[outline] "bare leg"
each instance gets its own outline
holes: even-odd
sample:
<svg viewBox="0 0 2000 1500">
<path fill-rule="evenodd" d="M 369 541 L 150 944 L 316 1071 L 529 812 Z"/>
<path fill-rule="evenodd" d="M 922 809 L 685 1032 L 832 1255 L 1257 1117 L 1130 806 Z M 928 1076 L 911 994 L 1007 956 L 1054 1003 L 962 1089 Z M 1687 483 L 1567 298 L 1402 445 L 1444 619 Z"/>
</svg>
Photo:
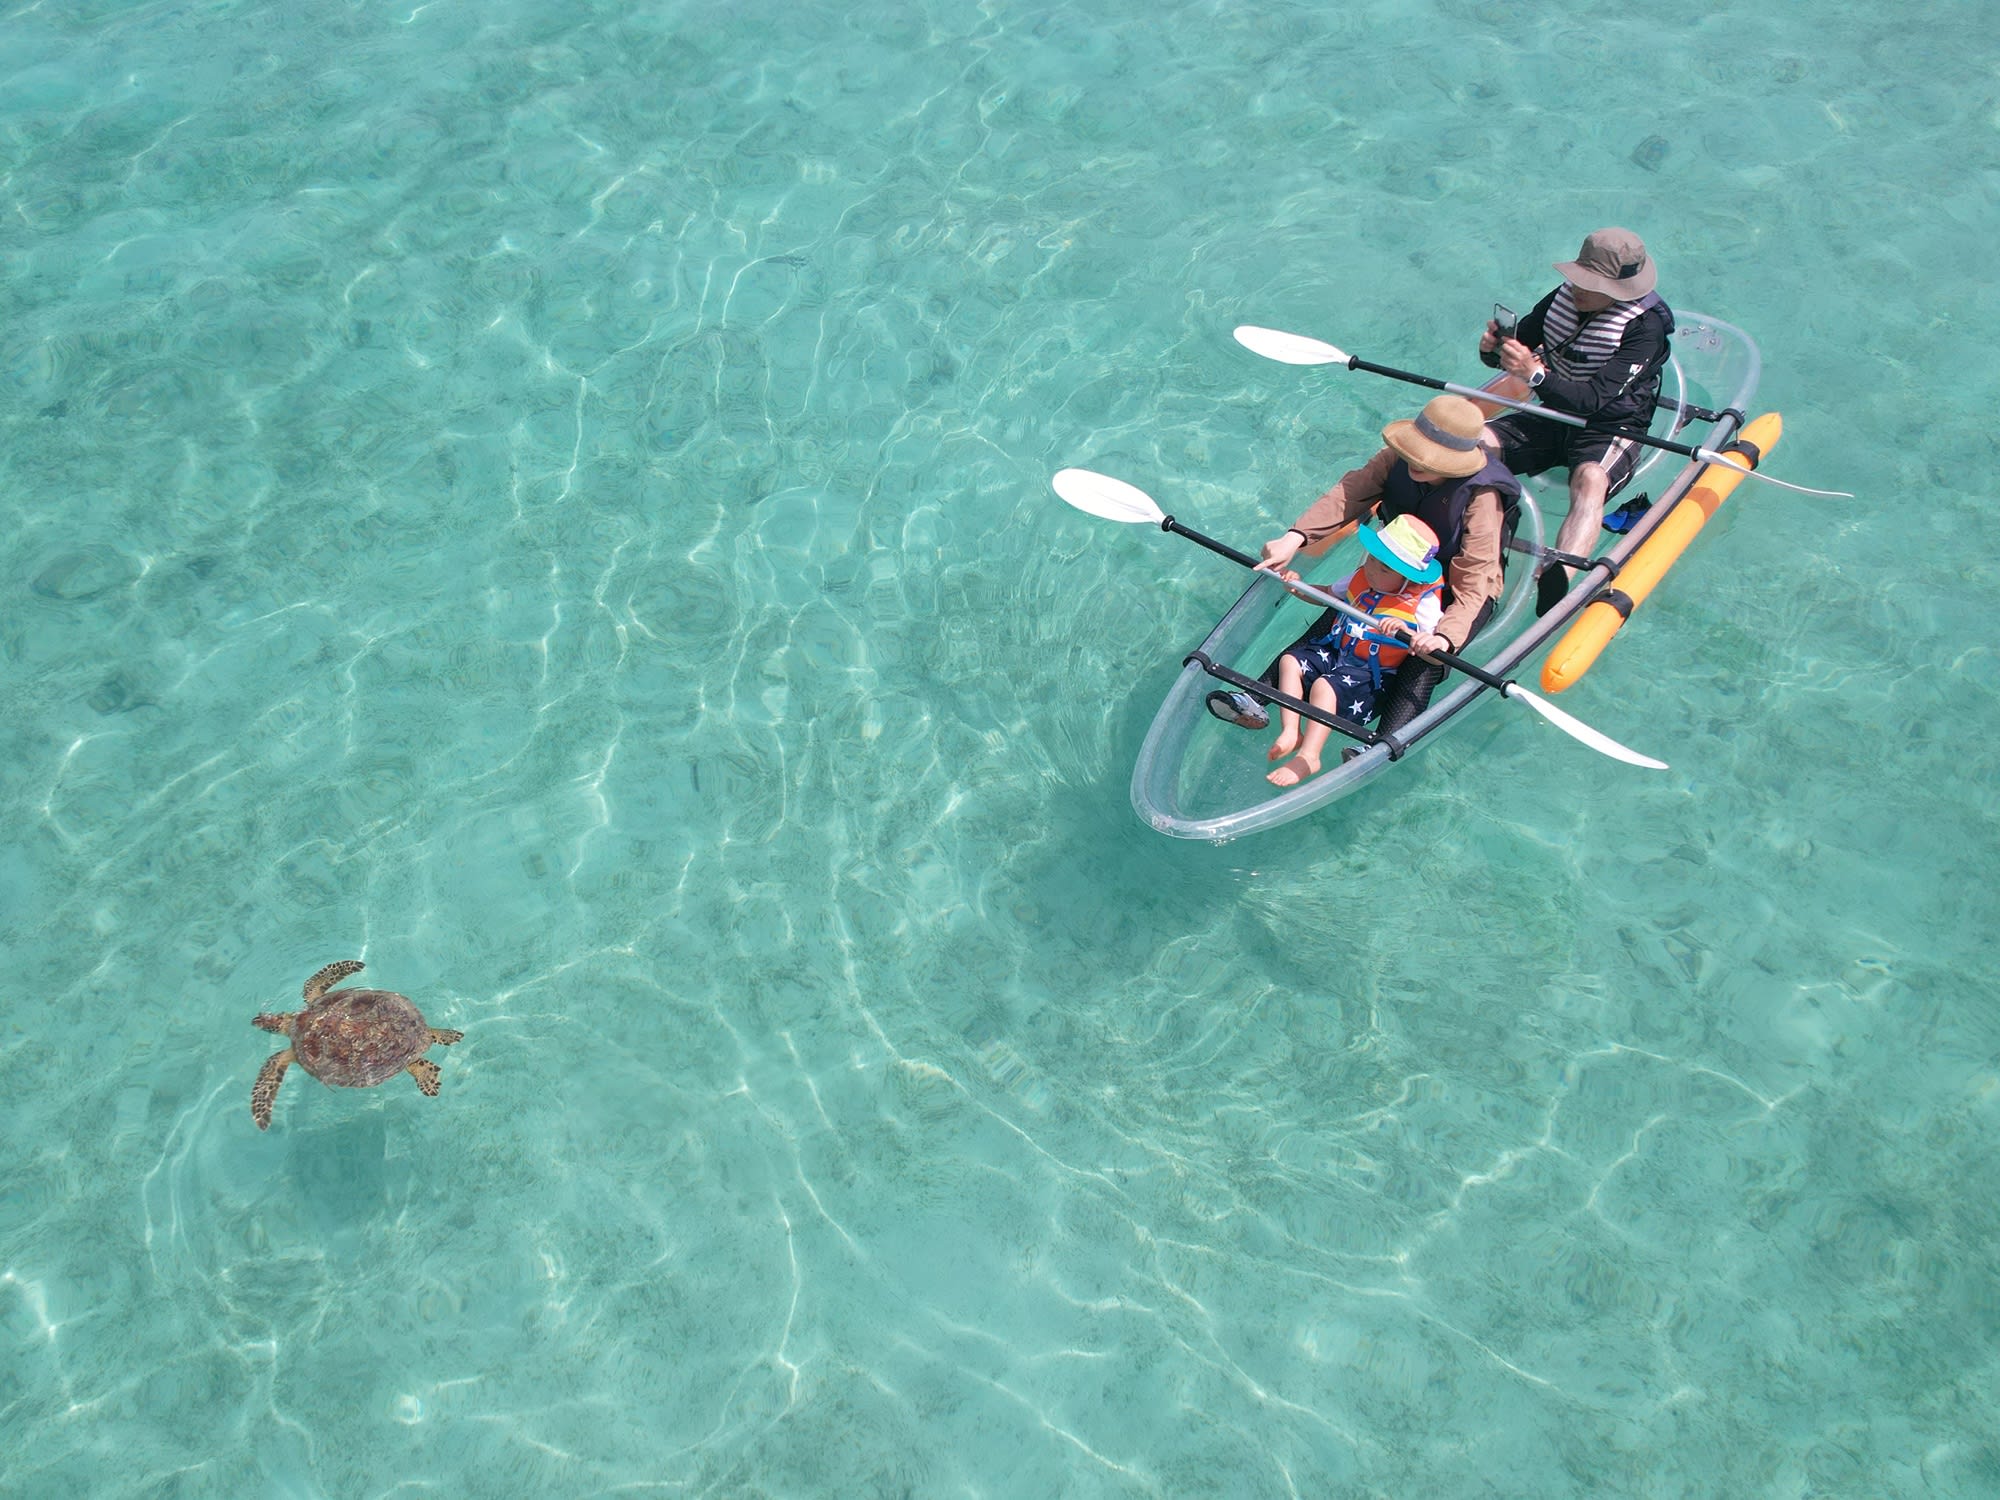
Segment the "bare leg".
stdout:
<svg viewBox="0 0 2000 1500">
<path fill-rule="evenodd" d="M 252 1106 L 253 1119 L 260 1130 L 268 1129 L 276 1096 L 286 1069 L 295 1059 L 295 1053 L 290 1047 L 269 1058 L 261 1070 L 253 1087 Z"/>
<path fill-rule="evenodd" d="M 1569 483 L 1570 506 L 1556 539 L 1556 549 L 1586 557 L 1594 552 L 1602 522 L 1609 480 L 1606 470 L 1599 464 L 1590 461 L 1571 470 Z"/>
<path fill-rule="evenodd" d="M 1279 705 L 1280 733 L 1267 753 L 1267 759 L 1273 761 L 1282 760 L 1296 749 L 1299 742 L 1300 717 L 1295 710 Z M 1303 674 L 1299 661 L 1288 652 L 1280 656 L 1276 683 L 1282 691 L 1295 698 L 1300 697 L 1303 691 Z"/>
<path fill-rule="evenodd" d="M 440 1070 L 437 1065 L 426 1059 L 419 1059 L 409 1064 L 407 1070 L 416 1081 L 422 1092 L 428 1096 L 437 1096 L 440 1088 Z"/>
<path fill-rule="evenodd" d="M 1332 732 L 1328 725 L 1313 720 L 1305 728 L 1301 742 L 1299 757 L 1309 768 L 1308 774 L 1317 773 L 1324 748 Z M 1323 678 L 1315 682 L 1309 701 L 1314 706 L 1331 713 L 1337 709 L 1338 701 L 1337 693 L 1330 682 Z"/>
<path fill-rule="evenodd" d="M 1315 720 L 1307 724 L 1294 759 L 1270 773 L 1266 779 L 1281 787 L 1296 786 L 1320 770 L 1322 752 L 1331 732 L 1330 727 Z M 1330 712 L 1337 707 L 1337 697 L 1330 682 L 1323 677 L 1315 681 L 1308 701 L 1314 706 Z"/>
</svg>

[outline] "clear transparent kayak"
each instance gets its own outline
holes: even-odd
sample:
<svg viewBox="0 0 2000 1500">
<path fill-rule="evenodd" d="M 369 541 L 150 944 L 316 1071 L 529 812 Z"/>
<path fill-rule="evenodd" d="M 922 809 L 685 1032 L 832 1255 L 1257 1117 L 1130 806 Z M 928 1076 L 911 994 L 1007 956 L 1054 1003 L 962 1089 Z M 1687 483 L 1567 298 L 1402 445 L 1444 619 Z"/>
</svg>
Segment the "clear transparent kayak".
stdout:
<svg viewBox="0 0 2000 1500">
<path fill-rule="evenodd" d="M 1335 735 L 1327 749 L 1327 769 L 1296 787 L 1279 790 L 1266 781 L 1269 732 L 1253 732 L 1218 721 L 1205 710 L 1205 696 L 1229 684 L 1209 671 L 1211 663 L 1255 679 L 1320 611 L 1292 596 L 1275 578 L 1260 574 L 1188 658 L 1151 725 L 1134 767 L 1131 794 L 1135 811 L 1156 830 L 1175 837 L 1223 842 L 1289 822 L 1354 791 L 1408 759 L 1411 753 L 1468 710 L 1498 696 L 1491 688 L 1457 673 L 1445 678 L 1426 711 L 1390 739 L 1360 746 L 1361 753 L 1342 763 L 1339 750 L 1352 743 Z M 1742 427 L 1760 375 L 1760 351 L 1744 331 L 1716 318 L 1676 309 L 1677 325 L 1653 436 L 1720 451 Z M 1496 675 L 1512 677 L 1531 656 L 1553 642 L 1598 591 L 1586 577 L 1545 617 L 1534 616 L 1533 557 L 1546 545 L 1542 517 L 1532 495 L 1525 493 L 1514 552 L 1509 553 L 1506 588 L 1493 618 L 1463 654 Z M 1598 555 L 1620 563 L 1644 542 L 1691 489 L 1704 464 L 1652 448 L 1624 495 L 1651 489 L 1655 503 Z M 1352 537 L 1332 548 L 1303 577 L 1335 591 L 1361 562 L 1362 550 Z"/>
</svg>

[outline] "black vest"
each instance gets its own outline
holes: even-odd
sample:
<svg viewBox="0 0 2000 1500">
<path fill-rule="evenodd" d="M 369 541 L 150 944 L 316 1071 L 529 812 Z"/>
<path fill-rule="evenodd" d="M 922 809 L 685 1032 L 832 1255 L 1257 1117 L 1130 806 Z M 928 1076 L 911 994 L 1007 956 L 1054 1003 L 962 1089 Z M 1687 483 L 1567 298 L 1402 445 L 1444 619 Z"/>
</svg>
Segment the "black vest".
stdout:
<svg viewBox="0 0 2000 1500">
<path fill-rule="evenodd" d="M 1434 485 L 1420 485 L 1411 477 L 1407 461 L 1398 458 L 1389 471 L 1378 508 L 1379 521 L 1385 523 L 1402 514 L 1412 514 L 1428 525 L 1439 538 L 1439 560 L 1447 565 L 1456 555 L 1462 542 L 1465 514 L 1473 493 L 1488 487 L 1498 491 L 1503 512 L 1511 513 L 1518 509 L 1521 487 L 1517 478 L 1496 458 L 1489 455 L 1483 469 L 1463 479 L 1447 478 Z"/>
</svg>

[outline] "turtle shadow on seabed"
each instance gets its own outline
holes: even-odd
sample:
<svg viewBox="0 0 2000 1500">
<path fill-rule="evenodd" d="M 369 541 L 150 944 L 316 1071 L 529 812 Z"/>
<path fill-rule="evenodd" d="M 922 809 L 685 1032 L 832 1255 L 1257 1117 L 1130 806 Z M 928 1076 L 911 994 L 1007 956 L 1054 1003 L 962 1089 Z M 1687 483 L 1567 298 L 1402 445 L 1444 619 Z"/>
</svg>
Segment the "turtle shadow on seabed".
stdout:
<svg viewBox="0 0 2000 1500">
<path fill-rule="evenodd" d="M 389 1159 L 386 1123 L 378 1112 L 372 1111 L 325 1126 L 289 1129 L 285 1171 L 292 1190 L 305 1204 L 307 1217 L 327 1248 L 338 1251 L 354 1248 L 379 1225 L 391 1219 L 406 1195 L 410 1175 L 407 1161 Z"/>
</svg>

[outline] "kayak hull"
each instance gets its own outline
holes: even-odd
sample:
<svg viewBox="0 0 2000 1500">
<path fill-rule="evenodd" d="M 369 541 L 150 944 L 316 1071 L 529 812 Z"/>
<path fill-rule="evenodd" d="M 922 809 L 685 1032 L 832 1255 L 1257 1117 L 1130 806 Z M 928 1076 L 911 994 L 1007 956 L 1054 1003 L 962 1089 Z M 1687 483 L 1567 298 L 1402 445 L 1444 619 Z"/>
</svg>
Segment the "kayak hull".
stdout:
<svg viewBox="0 0 2000 1500">
<path fill-rule="evenodd" d="M 1206 712 L 1205 695 L 1224 684 L 1204 670 L 1200 657 L 1256 678 L 1317 613 L 1291 596 L 1275 578 L 1259 574 L 1186 659 L 1152 723 L 1134 763 L 1130 800 L 1141 819 L 1166 836 L 1222 843 L 1285 824 L 1357 791 L 1406 761 L 1440 731 L 1498 698 L 1498 693 L 1461 675 L 1447 678 L 1425 711 L 1388 742 L 1369 744 L 1343 763 L 1339 752 L 1350 743 L 1337 736 L 1328 744 L 1326 769 L 1295 788 L 1275 789 L 1264 778 L 1270 768 L 1265 753 L 1272 735 L 1225 725 Z M 1497 675 L 1511 675 L 1568 627 L 1591 601 L 1608 570 L 1632 556 L 1687 496 L 1705 466 L 1694 460 L 1675 472 L 1673 455 L 1651 449 L 1633 484 L 1648 476 L 1657 487 L 1655 502 L 1547 616 L 1533 616 L 1533 564 L 1518 552 L 1509 557 L 1506 589 L 1492 623 L 1461 653 Z M 1654 432 L 1697 447 L 1722 448 L 1738 432 L 1761 373 L 1761 355 L 1744 330 L 1704 314 L 1679 314 L 1664 395 L 1671 400 Z M 1305 576 L 1323 587 L 1337 588 L 1358 564 L 1361 549 L 1350 540 L 1334 548 Z M 1540 513 L 1531 493 L 1524 500 L 1518 543 L 1538 552 L 1545 542 Z M 1683 420 L 1700 406 L 1708 408 L 1701 419 Z"/>
</svg>

